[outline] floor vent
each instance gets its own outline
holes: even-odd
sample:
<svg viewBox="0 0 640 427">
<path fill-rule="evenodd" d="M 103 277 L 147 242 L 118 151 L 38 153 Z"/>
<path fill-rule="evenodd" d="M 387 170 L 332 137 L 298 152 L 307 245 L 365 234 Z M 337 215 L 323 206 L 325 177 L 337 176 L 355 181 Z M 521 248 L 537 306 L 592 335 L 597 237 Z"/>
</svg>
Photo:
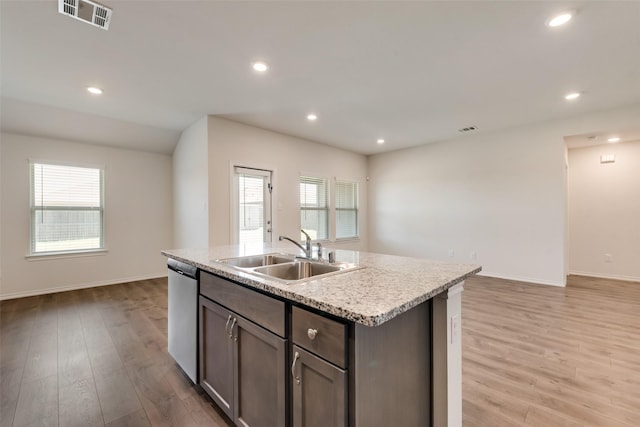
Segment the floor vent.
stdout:
<svg viewBox="0 0 640 427">
<path fill-rule="evenodd" d="M 458 129 L 458 132 L 465 133 L 463 132 L 468 132 L 477 130 L 478 129 L 477 126 L 469 126 L 464 128 Z"/>
<path fill-rule="evenodd" d="M 59 13 L 66 15 L 100 28 L 108 30 L 112 14 L 112 10 L 109 8 L 89 0 L 58 0 L 58 9 Z"/>
</svg>

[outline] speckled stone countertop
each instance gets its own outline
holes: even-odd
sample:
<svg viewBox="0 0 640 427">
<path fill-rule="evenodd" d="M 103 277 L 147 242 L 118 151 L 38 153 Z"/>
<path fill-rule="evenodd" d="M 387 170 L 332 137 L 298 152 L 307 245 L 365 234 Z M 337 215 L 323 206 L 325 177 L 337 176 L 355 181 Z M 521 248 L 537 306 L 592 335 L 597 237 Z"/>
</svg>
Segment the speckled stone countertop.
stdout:
<svg viewBox="0 0 640 427">
<path fill-rule="evenodd" d="M 368 326 L 377 326 L 416 306 L 480 271 L 481 267 L 477 265 L 447 263 L 422 259 L 343 250 L 336 250 L 336 261 L 354 263 L 363 268 L 300 283 L 288 284 L 260 277 L 214 261 L 218 259 L 240 256 L 271 253 L 282 253 L 299 254 L 292 245 L 273 244 L 249 247 L 223 246 L 206 249 L 174 249 L 160 251 L 163 255 L 197 267 L 201 269 L 294 302 L 302 304 L 336 316 Z"/>
</svg>

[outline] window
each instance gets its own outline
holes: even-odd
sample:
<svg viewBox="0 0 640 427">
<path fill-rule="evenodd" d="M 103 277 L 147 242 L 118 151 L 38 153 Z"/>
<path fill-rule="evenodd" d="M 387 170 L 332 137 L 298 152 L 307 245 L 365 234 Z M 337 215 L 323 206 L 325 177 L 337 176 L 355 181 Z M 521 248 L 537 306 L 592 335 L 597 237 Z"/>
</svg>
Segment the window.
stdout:
<svg viewBox="0 0 640 427">
<path fill-rule="evenodd" d="M 86 251 L 104 249 L 103 223 L 104 219 L 104 175 L 102 169 L 30 162 L 31 188 L 30 194 L 31 220 L 31 254 L 39 254 Z"/>
<path fill-rule="evenodd" d="M 329 238 L 329 217 L 328 194 L 328 181 L 324 179 L 305 176 L 300 176 L 300 206 L 301 226 L 310 236 L 313 240 L 325 240 Z"/>
<path fill-rule="evenodd" d="M 354 182 L 342 181 L 337 180 L 335 192 L 336 194 L 336 239 L 353 238 L 358 237 L 358 184 Z"/>
</svg>

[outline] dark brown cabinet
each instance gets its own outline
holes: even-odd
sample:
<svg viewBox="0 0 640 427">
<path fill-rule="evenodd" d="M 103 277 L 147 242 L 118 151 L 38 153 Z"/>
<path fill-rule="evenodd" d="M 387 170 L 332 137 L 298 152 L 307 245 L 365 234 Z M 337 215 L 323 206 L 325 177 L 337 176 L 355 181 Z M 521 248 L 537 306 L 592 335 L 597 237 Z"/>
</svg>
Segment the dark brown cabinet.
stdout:
<svg viewBox="0 0 640 427">
<path fill-rule="evenodd" d="M 425 302 L 375 328 L 344 320 L 301 305 L 289 303 L 201 270 L 200 283 L 199 377 L 201 386 L 238 427 L 361 427 L 398 425 L 407 426 L 440 426 L 448 423 L 433 422 L 431 402 L 447 409 L 446 399 L 432 400 L 431 351 L 431 302 Z"/>
<path fill-rule="evenodd" d="M 313 354 L 306 351 L 294 344 L 293 351 L 292 373 L 293 379 L 292 393 L 293 405 L 293 427 L 324 427 L 328 426 L 343 427 L 347 425 L 347 395 L 346 390 L 347 378 L 346 371 L 341 369 Z"/>
<path fill-rule="evenodd" d="M 200 383 L 203 388 L 237 426 L 260 427 L 286 426 L 286 340 L 220 305 L 206 298 L 200 296 Z"/>
<path fill-rule="evenodd" d="M 200 385 L 229 417 L 233 419 L 234 385 L 234 346 L 231 334 L 229 332 L 229 326 L 232 316 L 231 312 L 201 296 L 199 302 L 200 312 L 199 357 Z"/>
<path fill-rule="evenodd" d="M 292 307 L 292 363 L 291 367 L 292 385 L 293 427 L 318 427 L 330 425 L 336 427 L 347 426 L 348 405 L 347 386 L 347 328 L 345 323 L 336 321 L 299 307 Z"/>
</svg>

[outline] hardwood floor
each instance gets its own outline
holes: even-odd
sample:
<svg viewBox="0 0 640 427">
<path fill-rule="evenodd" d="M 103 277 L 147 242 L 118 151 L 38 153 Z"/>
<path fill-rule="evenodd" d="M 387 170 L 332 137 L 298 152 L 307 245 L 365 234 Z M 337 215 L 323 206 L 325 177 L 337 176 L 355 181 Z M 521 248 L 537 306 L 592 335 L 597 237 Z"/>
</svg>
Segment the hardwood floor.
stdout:
<svg viewBox="0 0 640 427">
<path fill-rule="evenodd" d="M 463 297 L 463 427 L 538 426 L 583 426 L 620 427 L 640 425 L 640 284 L 571 276 L 567 289 L 482 277 L 475 277 L 466 282 Z M 60 425 L 65 426 L 231 426 L 230 422 L 197 387 L 191 385 L 167 353 L 167 291 L 166 278 L 122 284 L 0 302 L 0 426 Z"/>
<path fill-rule="evenodd" d="M 626 282 L 570 276 L 567 288 L 562 288 L 480 277 L 467 281 L 463 295 L 463 421 L 465 427 L 495 426 L 582 426 L 622 427 L 640 425 L 640 283 Z"/>
<path fill-rule="evenodd" d="M 1 388 L 0 426 L 166 426 L 214 426 L 225 427 L 231 424 L 197 388 L 192 386 L 167 352 L 167 279 L 150 280 L 6 301 L 0 304 L 0 352 Z"/>
</svg>

